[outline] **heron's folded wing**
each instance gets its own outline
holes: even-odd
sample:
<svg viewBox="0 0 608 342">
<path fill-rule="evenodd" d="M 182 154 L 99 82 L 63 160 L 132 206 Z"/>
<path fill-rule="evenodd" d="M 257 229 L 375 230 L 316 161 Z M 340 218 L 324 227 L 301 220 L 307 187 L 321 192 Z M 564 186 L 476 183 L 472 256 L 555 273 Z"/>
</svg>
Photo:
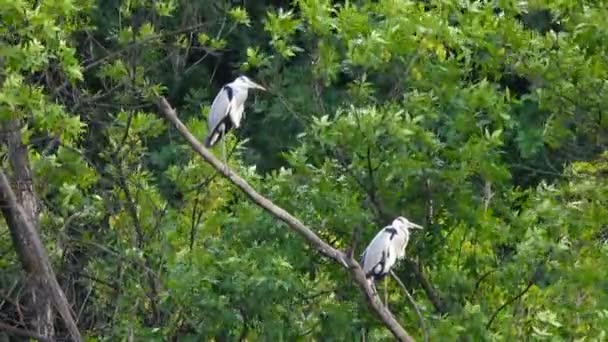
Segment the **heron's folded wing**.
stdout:
<svg viewBox="0 0 608 342">
<path fill-rule="evenodd" d="M 362 262 L 362 266 L 365 273 L 367 274 L 373 270 L 377 265 L 381 263 L 385 263 L 389 252 L 388 248 L 390 244 L 390 235 L 383 229 L 377 234 L 365 250 Z"/>
<path fill-rule="evenodd" d="M 208 131 L 210 135 L 228 114 L 230 109 L 231 103 L 230 99 L 232 91 L 228 86 L 224 86 L 220 92 L 216 96 L 212 104 L 208 118 Z"/>
</svg>

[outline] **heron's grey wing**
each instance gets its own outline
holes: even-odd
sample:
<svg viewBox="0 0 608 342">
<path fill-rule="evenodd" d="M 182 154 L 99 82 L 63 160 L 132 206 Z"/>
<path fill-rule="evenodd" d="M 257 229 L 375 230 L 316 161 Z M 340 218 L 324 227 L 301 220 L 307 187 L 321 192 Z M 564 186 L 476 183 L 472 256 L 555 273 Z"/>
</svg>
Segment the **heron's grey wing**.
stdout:
<svg viewBox="0 0 608 342">
<path fill-rule="evenodd" d="M 233 90 L 231 102 L 233 106 L 230 111 L 229 114 L 234 126 L 239 129 L 240 123 L 243 117 L 244 110 L 244 106 L 248 96 L 248 89 L 236 88 L 236 86 Z"/>
<path fill-rule="evenodd" d="M 229 130 L 231 125 L 227 122 L 225 120 L 231 108 L 232 89 L 228 86 L 224 86 L 220 92 L 216 96 L 212 104 L 208 117 L 208 133 L 205 142 L 205 146 L 208 148 L 215 145 L 226 131 Z"/>
<path fill-rule="evenodd" d="M 366 275 L 378 275 L 386 271 L 387 264 L 387 260 L 391 257 L 390 240 L 390 234 L 383 228 L 372 240 L 363 254 L 362 263 L 363 270 Z"/>
<path fill-rule="evenodd" d="M 208 120 L 208 125 L 209 135 L 213 132 L 229 112 L 231 104 L 232 90 L 228 86 L 224 86 L 216 96 L 213 102 L 209 113 Z"/>
</svg>

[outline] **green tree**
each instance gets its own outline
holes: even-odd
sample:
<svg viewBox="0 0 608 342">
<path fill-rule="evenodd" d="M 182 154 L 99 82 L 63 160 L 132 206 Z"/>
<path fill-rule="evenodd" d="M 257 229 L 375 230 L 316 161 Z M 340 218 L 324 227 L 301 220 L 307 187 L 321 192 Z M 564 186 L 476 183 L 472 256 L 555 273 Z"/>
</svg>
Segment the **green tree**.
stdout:
<svg viewBox="0 0 608 342">
<path fill-rule="evenodd" d="M 1 166 L 37 227 L 81 333 L 88 339 L 227 340 L 358 340 L 391 340 L 390 332 L 373 316 L 350 277 L 259 208 L 204 162 L 157 112 L 157 94 L 167 97 L 191 132 L 202 141 L 206 133 L 206 115 L 218 88 L 243 72 L 269 88 L 268 93 L 250 94 L 243 127 L 227 136 L 231 167 L 263 194 L 304 222 L 332 246 L 346 251 L 358 231 L 357 256 L 379 228 L 401 214 L 426 227 L 411 240 L 407 259 L 396 270 L 421 310 L 431 340 L 604 339 L 608 325 L 607 270 L 606 152 L 607 122 L 603 112 L 608 96 L 606 5 L 603 1 L 419 1 L 397 0 L 332 2 L 327 0 L 247 1 L 240 7 L 229 1 L 58 1 L 0 1 L 0 118 L 3 129 Z M 19 244 L 0 238 L 0 324 L 60 339 L 69 333 L 48 300 L 36 303 L 29 294 L 38 287 L 19 261 Z M 414 310 L 396 283 L 389 280 L 389 308 L 406 330 L 420 340 L 425 334 Z M 15 163 L 15 146 L 20 147 L 22 164 Z M 0 236 L 9 236 L 9 224 L 0 226 Z"/>
</svg>

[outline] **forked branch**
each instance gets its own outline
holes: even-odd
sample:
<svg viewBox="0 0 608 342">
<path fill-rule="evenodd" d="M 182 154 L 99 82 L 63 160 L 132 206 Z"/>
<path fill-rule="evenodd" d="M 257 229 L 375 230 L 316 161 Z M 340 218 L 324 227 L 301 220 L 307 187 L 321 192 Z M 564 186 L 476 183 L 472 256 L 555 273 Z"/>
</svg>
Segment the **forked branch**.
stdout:
<svg viewBox="0 0 608 342">
<path fill-rule="evenodd" d="M 396 320 L 390 311 L 384 307 L 379 298 L 371 288 L 358 262 L 350 256 L 343 252 L 334 248 L 320 238 L 308 227 L 295 217 L 260 194 L 242 178 L 222 163 L 194 137 L 178 118 L 176 112 L 162 96 L 157 104 L 163 114 L 176 128 L 191 146 L 202 158 L 236 186 L 257 205 L 285 224 L 306 240 L 310 246 L 325 256 L 348 269 L 353 280 L 359 287 L 363 293 L 370 307 L 399 341 L 415 341 Z"/>
</svg>

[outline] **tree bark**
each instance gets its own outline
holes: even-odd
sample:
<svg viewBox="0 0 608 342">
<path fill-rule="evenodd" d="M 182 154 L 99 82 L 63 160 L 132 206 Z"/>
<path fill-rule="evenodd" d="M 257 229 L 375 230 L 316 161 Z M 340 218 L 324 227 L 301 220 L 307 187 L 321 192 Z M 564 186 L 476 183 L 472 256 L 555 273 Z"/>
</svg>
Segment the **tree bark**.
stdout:
<svg viewBox="0 0 608 342">
<path fill-rule="evenodd" d="M 3 123 L 3 140 L 7 147 L 9 161 L 13 170 L 14 192 L 6 175 L 0 169 L 0 204 L 2 212 L 10 231 L 14 246 L 25 271 L 28 288 L 26 310 L 31 327 L 36 333 L 50 338 L 54 337 L 54 313 L 52 303 L 60 313 L 73 340 L 80 341 L 81 337 L 72 317 L 67 300 L 58 283 L 43 245 L 38 230 L 39 224 L 38 219 L 39 209 L 38 202 L 33 187 L 33 180 L 26 146 L 22 143 L 19 120 L 14 119 Z"/>
<path fill-rule="evenodd" d="M 26 272 L 26 282 L 27 290 L 25 294 L 26 298 L 24 307 L 32 330 L 43 336 L 54 337 L 53 310 L 50 301 L 44 290 L 44 280 L 39 272 L 36 272 L 36 262 L 35 257 L 27 246 L 26 232 L 21 229 L 10 229 L 15 247 Z M 33 180 L 26 146 L 21 142 L 20 126 L 18 120 L 14 119 L 3 124 L 3 139 L 7 147 L 8 159 L 13 170 L 13 180 L 15 195 L 27 215 L 27 219 L 33 226 L 38 227 L 38 213 L 39 209 L 38 202 L 33 189 Z M 9 216 L 4 215 L 10 228 Z M 3 207 L 3 213 L 8 209 Z"/>
</svg>

